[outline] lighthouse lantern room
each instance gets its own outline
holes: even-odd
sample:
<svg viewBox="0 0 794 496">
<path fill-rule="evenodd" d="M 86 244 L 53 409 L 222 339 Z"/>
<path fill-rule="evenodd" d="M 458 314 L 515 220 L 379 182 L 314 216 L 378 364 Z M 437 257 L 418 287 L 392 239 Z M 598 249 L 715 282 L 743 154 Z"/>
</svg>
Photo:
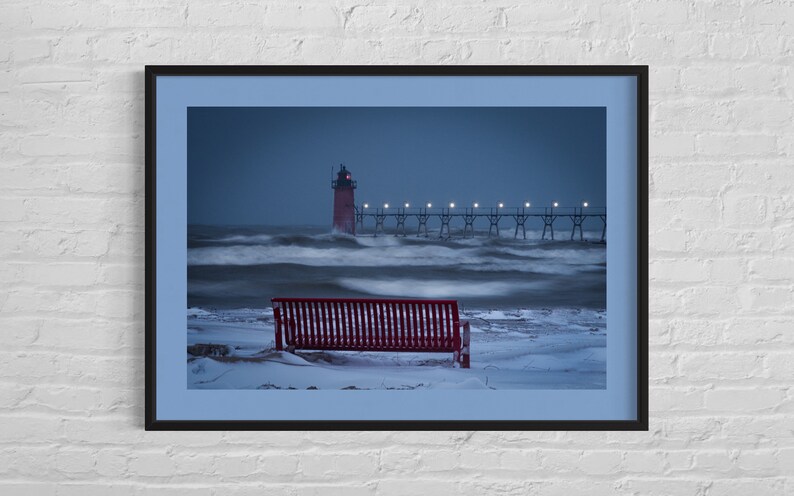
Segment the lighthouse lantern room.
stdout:
<svg viewBox="0 0 794 496">
<path fill-rule="evenodd" d="M 354 195 L 354 189 L 356 189 L 356 181 L 352 180 L 351 172 L 342 164 L 335 180 L 332 181 L 332 188 L 334 192 L 333 223 L 333 228 L 334 232 L 355 235 L 355 218 Z"/>
</svg>

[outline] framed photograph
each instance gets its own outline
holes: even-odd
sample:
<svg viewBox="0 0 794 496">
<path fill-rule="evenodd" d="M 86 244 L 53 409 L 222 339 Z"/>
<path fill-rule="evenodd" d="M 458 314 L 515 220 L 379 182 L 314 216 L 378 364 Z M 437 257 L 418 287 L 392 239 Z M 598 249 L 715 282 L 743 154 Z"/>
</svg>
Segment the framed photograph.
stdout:
<svg viewBox="0 0 794 496">
<path fill-rule="evenodd" d="M 644 66 L 146 66 L 146 430 L 648 430 L 648 68 Z"/>
</svg>

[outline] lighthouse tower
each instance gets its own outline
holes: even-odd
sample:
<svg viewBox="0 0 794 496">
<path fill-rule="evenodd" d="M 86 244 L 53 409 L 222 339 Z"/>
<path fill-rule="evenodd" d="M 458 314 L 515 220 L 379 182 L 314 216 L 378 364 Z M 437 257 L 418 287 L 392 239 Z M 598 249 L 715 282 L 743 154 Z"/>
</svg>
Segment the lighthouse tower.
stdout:
<svg viewBox="0 0 794 496">
<path fill-rule="evenodd" d="M 334 192 L 333 227 L 334 232 L 355 235 L 354 189 L 356 189 L 356 181 L 351 180 L 351 173 L 342 164 L 335 180 L 332 181 L 332 188 Z"/>
</svg>

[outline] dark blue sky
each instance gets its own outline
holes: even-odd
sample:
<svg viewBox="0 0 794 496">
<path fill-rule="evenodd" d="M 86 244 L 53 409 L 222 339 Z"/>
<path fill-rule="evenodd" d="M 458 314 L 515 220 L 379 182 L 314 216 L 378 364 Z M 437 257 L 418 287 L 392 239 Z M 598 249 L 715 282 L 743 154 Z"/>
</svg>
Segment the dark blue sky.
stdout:
<svg viewBox="0 0 794 496">
<path fill-rule="evenodd" d="M 331 225 L 332 210 L 331 167 L 344 163 L 357 181 L 356 202 L 377 205 L 410 202 L 414 206 L 431 201 L 438 206 L 454 201 L 461 208 L 477 201 L 482 206 L 492 206 L 501 200 L 507 206 L 520 206 L 527 199 L 534 206 L 543 206 L 557 200 L 561 206 L 576 206 L 584 199 L 594 206 L 606 205 L 606 112 L 605 108 L 497 108 L 469 107 L 447 108 L 188 108 L 188 224 Z"/>
</svg>

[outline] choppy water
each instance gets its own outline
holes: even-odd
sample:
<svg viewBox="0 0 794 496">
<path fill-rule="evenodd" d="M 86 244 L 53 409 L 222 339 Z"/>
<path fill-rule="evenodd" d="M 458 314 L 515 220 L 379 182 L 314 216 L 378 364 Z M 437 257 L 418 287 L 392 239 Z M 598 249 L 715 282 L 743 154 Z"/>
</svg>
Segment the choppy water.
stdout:
<svg viewBox="0 0 794 496">
<path fill-rule="evenodd" d="M 454 238 L 444 241 L 437 238 L 397 237 L 391 235 L 351 237 L 331 234 L 321 228 L 229 227 L 188 226 L 188 306 L 195 307 L 236 308 L 246 307 L 259 308 L 268 307 L 272 297 L 404 297 L 457 299 L 464 308 L 497 309 L 535 308 L 606 309 L 606 245 L 575 241 L 548 241 L 477 237 L 468 239 Z"/>
</svg>

